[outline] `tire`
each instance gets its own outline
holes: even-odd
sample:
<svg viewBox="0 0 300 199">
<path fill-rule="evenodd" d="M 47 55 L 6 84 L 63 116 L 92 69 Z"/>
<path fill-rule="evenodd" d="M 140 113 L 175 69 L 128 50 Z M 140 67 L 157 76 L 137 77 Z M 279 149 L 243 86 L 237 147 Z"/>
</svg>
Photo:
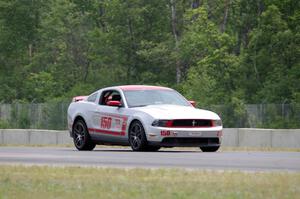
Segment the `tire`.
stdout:
<svg viewBox="0 0 300 199">
<path fill-rule="evenodd" d="M 215 152 L 221 147 L 219 146 L 210 146 L 212 147 L 208 146 L 204 146 L 206 147 L 200 147 L 200 149 L 204 152 Z"/>
<path fill-rule="evenodd" d="M 129 132 L 129 142 L 131 147 L 133 151 L 147 151 L 148 146 L 147 141 L 147 140 L 144 129 L 141 123 L 141 122 L 137 121 L 132 121 L 134 122 L 130 125 Z"/>
<path fill-rule="evenodd" d="M 93 143 L 91 139 L 85 123 L 83 120 L 77 120 L 74 125 L 73 128 L 73 139 L 75 147 L 80 151 L 90 151 L 94 149 L 96 145 L 97 144 Z"/>
</svg>

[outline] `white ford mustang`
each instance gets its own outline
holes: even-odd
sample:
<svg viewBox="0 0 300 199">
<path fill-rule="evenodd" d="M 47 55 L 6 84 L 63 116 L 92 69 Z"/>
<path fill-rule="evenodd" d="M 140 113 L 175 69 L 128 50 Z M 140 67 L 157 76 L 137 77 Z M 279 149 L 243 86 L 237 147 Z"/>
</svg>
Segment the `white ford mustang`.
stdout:
<svg viewBox="0 0 300 199">
<path fill-rule="evenodd" d="M 184 97 L 174 90 L 166 87 L 134 85 L 127 85 L 125 86 L 120 86 L 104 88 L 97 91 L 88 96 L 78 96 L 73 98 L 73 102 L 69 105 L 68 112 L 68 126 L 71 138 L 73 138 L 75 147 L 79 150 L 93 150 L 96 144 L 105 144 L 128 145 L 135 151 L 156 151 L 163 147 L 173 147 L 177 146 L 198 147 L 205 152 L 214 152 L 218 150 L 221 144 L 222 134 L 222 123 L 220 118 L 217 114 L 210 111 L 195 108 L 193 102 L 187 101 Z"/>
</svg>

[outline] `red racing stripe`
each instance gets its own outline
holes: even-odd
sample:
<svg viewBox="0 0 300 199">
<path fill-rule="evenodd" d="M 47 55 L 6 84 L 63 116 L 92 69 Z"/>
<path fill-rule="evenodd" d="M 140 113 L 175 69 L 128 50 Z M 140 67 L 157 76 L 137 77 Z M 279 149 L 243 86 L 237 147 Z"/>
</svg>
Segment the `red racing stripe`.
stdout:
<svg viewBox="0 0 300 199">
<path fill-rule="evenodd" d="M 106 134 L 110 135 L 114 135 L 125 136 L 125 131 L 119 132 L 106 130 L 98 129 L 90 128 L 87 130 L 92 131 L 98 133 Z"/>
</svg>

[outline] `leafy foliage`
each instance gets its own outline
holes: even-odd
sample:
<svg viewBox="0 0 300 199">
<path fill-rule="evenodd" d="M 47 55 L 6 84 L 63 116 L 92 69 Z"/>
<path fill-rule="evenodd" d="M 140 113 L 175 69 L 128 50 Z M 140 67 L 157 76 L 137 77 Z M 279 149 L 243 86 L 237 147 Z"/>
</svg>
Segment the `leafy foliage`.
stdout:
<svg viewBox="0 0 300 199">
<path fill-rule="evenodd" d="M 295 0 L 200 0 L 101 0 L 58 0 L 46 1 L 0 0 L 0 103 L 11 103 L 17 100 L 42 103 L 55 100 L 62 101 L 70 98 L 75 95 L 84 95 L 105 86 L 128 84 L 149 84 L 170 86 L 180 91 L 189 98 L 196 100 L 200 107 L 208 107 L 213 104 L 224 104 L 234 108 L 233 114 L 237 117 L 242 117 L 244 104 L 257 103 L 300 103 L 300 2 Z"/>
</svg>

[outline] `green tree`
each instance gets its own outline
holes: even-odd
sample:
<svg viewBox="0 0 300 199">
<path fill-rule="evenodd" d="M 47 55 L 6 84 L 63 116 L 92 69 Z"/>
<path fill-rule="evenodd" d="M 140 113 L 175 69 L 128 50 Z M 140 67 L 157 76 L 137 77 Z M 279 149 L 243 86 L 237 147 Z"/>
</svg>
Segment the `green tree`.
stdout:
<svg viewBox="0 0 300 199">
<path fill-rule="evenodd" d="M 221 33 L 216 25 L 209 20 L 205 9 L 201 7 L 200 8 L 192 10 L 189 16 L 197 16 L 189 25 L 184 38 L 181 43 L 182 54 L 182 58 L 185 62 L 190 64 L 191 68 L 188 73 L 187 80 L 184 84 L 184 90 L 188 96 L 197 100 L 203 105 L 207 105 L 213 103 L 219 103 L 223 104 L 229 102 L 231 97 L 236 90 L 238 86 L 236 83 L 237 80 L 231 77 L 236 76 L 239 60 L 232 52 L 233 44 L 231 37 L 225 33 Z"/>
<path fill-rule="evenodd" d="M 294 32 L 288 28 L 288 24 L 282 18 L 282 14 L 276 6 L 272 5 L 267 8 L 267 10 L 260 16 L 258 27 L 254 29 L 251 35 L 249 46 L 245 53 L 244 63 L 246 67 L 244 72 L 248 75 L 248 80 L 245 87 L 249 97 L 249 101 L 258 102 L 263 101 L 280 103 L 288 99 L 292 99 L 293 92 L 295 92 L 295 86 L 297 87 L 296 81 L 300 79 L 300 75 L 296 72 L 299 71 L 299 43 L 299 33 Z M 256 94 L 251 96 L 251 93 L 255 93 Z"/>
</svg>

